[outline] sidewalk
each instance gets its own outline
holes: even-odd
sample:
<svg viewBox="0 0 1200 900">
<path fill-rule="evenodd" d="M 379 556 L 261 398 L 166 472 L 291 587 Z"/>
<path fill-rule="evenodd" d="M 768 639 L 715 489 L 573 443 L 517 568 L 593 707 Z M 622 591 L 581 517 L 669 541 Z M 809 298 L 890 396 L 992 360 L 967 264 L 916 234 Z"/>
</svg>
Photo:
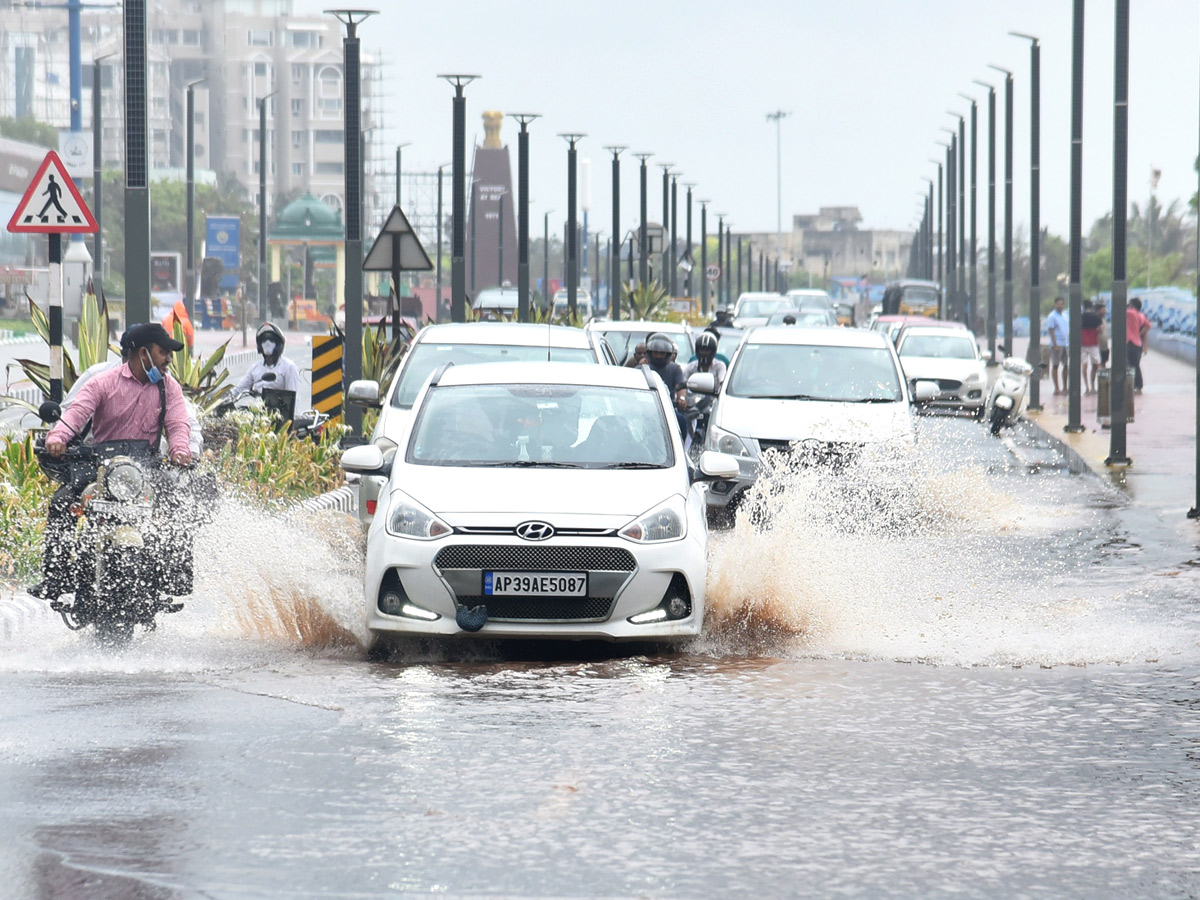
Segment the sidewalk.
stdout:
<svg viewBox="0 0 1200 900">
<path fill-rule="evenodd" d="M 1093 394 L 1083 394 L 1081 423 L 1086 430 L 1075 434 L 1067 433 L 1069 397 L 1053 395 L 1053 381 L 1048 375 L 1041 380 L 1042 412 L 1028 412 L 1030 421 L 1075 452 L 1094 471 L 1122 486 L 1136 505 L 1162 510 L 1182 510 L 1181 515 L 1194 505 L 1196 492 L 1196 368 L 1152 349 L 1142 360 L 1145 392 L 1134 396 L 1134 421 L 1127 425 L 1126 454 L 1133 462 L 1128 467 L 1112 468 L 1104 464 L 1110 453 L 1110 431 L 1102 429 L 1097 419 L 1097 397 Z M 1024 358 L 1028 340 L 1014 340 L 1014 354 Z"/>
</svg>

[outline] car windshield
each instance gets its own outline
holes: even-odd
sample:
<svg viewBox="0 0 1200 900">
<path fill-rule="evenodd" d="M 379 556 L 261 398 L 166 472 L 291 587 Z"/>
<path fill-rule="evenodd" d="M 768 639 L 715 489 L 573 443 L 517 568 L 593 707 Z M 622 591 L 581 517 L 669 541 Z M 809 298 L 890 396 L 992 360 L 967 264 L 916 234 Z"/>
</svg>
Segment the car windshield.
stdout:
<svg viewBox="0 0 1200 900">
<path fill-rule="evenodd" d="M 903 340 L 898 352 L 901 357 L 914 357 L 952 359 L 973 359 L 977 356 L 972 338 L 960 335 L 925 335 L 909 334 Z"/>
<path fill-rule="evenodd" d="M 831 324 L 830 319 L 826 312 L 821 310 L 791 310 L 773 314 L 768 321 L 768 325 L 777 325 L 784 324 L 784 319 L 791 314 L 795 319 L 794 324 L 800 326 L 827 326 Z"/>
<path fill-rule="evenodd" d="M 397 377 L 401 380 L 392 394 L 391 407 L 406 409 L 411 408 L 420 390 L 434 369 L 445 362 L 458 365 L 495 362 L 548 361 L 564 362 L 597 363 L 594 352 L 588 348 L 571 348 L 491 344 L 457 344 L 422 342 L 414 345 Z"/>
<path fill-rule="evenodd" d="M 798 399 L 840 402 L 889 402 L 902 400 L 901 383 L 890 353 L 883 348 L 810 345 L 752 343 L 743 347 L 730 375 L 727 393 L 734 396 L 752 398 Z"/>
<path fill-rule="evenodd" d="M 740 302 L 736 312 L 736 317 L 767 317 L 779 310 L 791 308 L 794 304 L 791 299 L 781 297 L 777 299 L 748 299 Z"/>
<path fill-rule="evenodd" d="M 923 308 L 936 307 L 938 303 L 938 296 L 936 290 L 931 288 L 917 287 L 906 287 L 903 291 L 903 300 L 906 305 L 916 308 Z"/>
<path fill-rule="evenodd" d="M 507 468 L 662 468 L 674 465 L 674 453 L 662 404 L 656 391 L 587 385 L 493 384 L 435 387 L 427 394 L 414 426 L 407 457 L 410 464 Z"/>
<path fill-rule="evenodd" d="M 618 328 L 599 330 L 606 339 L 616 355 L 618 363 L 623 364 L 631 357 L 637 345 L 645 343 L 651 333 L 642 330 L 634 331 L 625 331 Z M 677 360 L 684 362 L 690 359 L 693 353 L 690 337 L 685 333 L 664 333 L 675 345 L 677 349 Z"/>
</svg>

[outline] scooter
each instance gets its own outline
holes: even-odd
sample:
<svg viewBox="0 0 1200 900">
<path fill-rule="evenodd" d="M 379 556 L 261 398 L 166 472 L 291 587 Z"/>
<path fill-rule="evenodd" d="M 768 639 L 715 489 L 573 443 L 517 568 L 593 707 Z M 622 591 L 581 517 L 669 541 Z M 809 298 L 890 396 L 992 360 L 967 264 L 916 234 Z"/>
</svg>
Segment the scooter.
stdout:
<svg viewBox="0 0 1200 900">
<path fill-rule="evenodd" d="M 1002 427 L 1012 427 L 1027 407 L 1029 384 L 1033 369 L 1030 364 L 1016 357 L 1008 357 L 1003 362 L 1001 372 L 992 386 L 987 403 L 987 414 L 992 435 L 998 435 Z"/>
</svg>

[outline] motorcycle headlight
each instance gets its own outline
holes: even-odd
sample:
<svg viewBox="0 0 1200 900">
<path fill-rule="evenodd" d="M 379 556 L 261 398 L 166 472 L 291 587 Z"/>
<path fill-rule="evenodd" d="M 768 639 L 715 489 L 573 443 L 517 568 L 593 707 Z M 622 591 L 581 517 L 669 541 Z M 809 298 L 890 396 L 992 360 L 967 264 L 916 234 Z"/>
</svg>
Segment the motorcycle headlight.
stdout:
<svg viewBox="0 0 1200 900">
<path fill-rule="evenodd" d="M 686 536 L 686 518 L 685 501 L 681 496 L 675 495 L 663 503 L 640 516 L 620 531 L 620 536 L 639 543 L 653 543 L 679 540 Z"/>
<path fill-rule="evenodd" d="M 392 535 L 421 540 L 433 540 L 452 533 L 452 529 L 428 510 L 401 491 L 394 491 L 386 523 L 387 532 Z"/>
<path fill-rule="evenodd" d="M 104 488 L 112 499 L 123 502 L 128 502 L 138 497 L 142 491 L 145 480 L 144 472 L 134 463 L 129 461 L 117 461 L 110 465 L 105 473 Z"/>
<path fill-rule="evenodd" d="M 710 426 L 708 438 L 709 447 L 719 452 L 735 456 L 748 457 L 752 455 L 747 447 L 738 435 L 714 426 Z"/>
</svg>

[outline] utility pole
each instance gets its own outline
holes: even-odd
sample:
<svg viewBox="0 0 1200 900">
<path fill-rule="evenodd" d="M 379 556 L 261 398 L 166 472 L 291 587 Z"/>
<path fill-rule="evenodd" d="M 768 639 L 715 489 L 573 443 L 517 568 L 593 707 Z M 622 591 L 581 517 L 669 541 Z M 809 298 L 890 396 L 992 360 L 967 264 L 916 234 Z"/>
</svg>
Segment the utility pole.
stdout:
<svg viewBox="0 0 1200 900">
<path fill-rule="evenodd" d="M 777 110 L 766 115 L 767 121 L 774 121 L 776 125 L 777 139 L 777 240 L 776 253 L 777 259 L 782 259 L 782 198 L 781 165 L 781 123 L 784 118 L 790 115 L 789 111 Z"/>
</svg>

